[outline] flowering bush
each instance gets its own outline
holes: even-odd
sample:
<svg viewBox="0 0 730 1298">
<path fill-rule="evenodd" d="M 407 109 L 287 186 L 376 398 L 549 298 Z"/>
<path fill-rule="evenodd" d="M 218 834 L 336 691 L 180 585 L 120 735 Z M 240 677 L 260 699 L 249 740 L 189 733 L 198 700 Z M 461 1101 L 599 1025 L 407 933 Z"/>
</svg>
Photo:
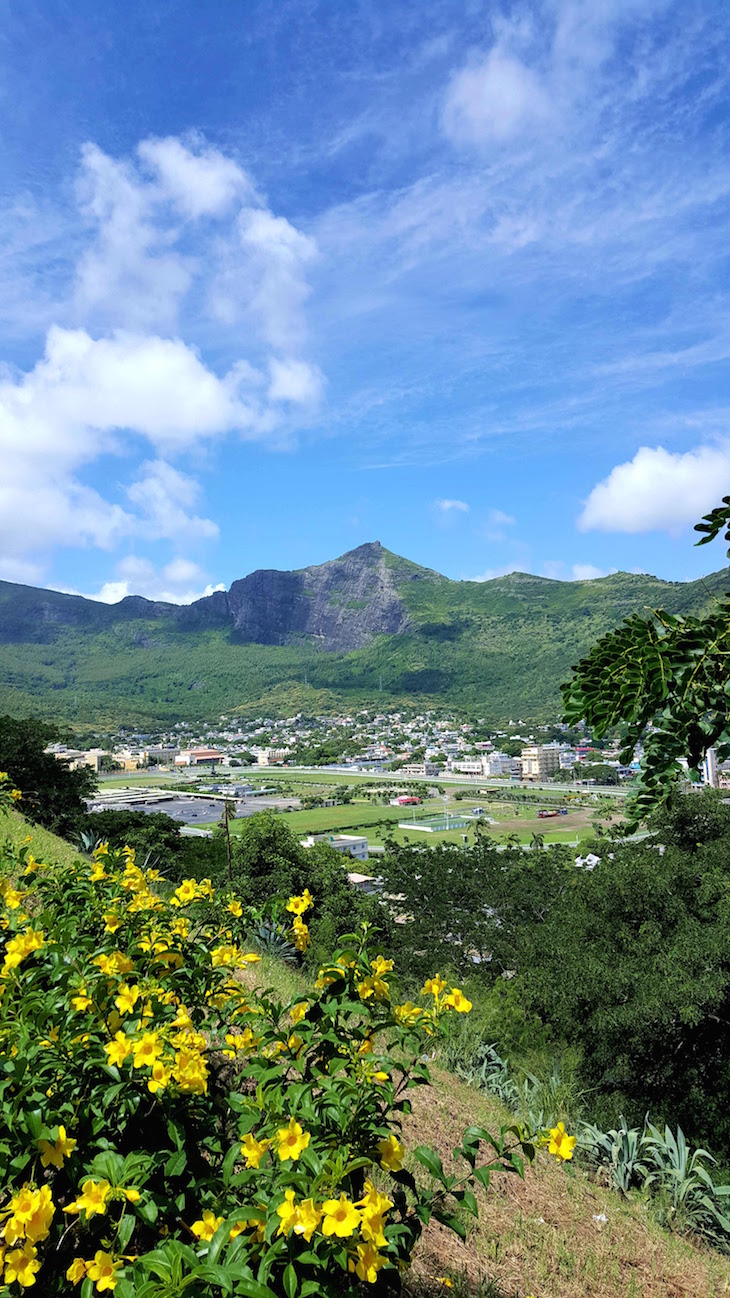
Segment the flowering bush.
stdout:
<svg viewBox="0 0 730 1298">
<path fill-rule="evenodd" d="M 5 1285 L 10 1294 L 37 1284 L 42 1294 L 116 1292 L 117 1298 L 233 1294 L 256 1298 L 346 1294 L 382 1278 L 397 1286 L 422 1229 L 432 1216 L 465 1235 L 464 1214 L 476 1214 L 475 1184 L 488 1185 L 493 1170 L 521 1171 L 535 1144 L 519 1127 L 467 1130 L 448 1173 L 435 1152 L 422 1145 L 407 1152 L 399 1137 L 411 1087 L 430 1081 L 423 1053 L 431 1049 L 446 1016 L 470 1010 L 463 993 L 436 976 L 425 983 L 423 1004 L 396 1002 L 391 962 L 372 946 L 368 930 L 345 936 L 306 997 L 282 1004 L 266 989 L 251 990 L 258 954 L 247 949 L 244 909 L 230 892 L 215 892 L 208 881 L 185 881 L 173 891 L 156 870 L 140 870 L 130 848 L 111 853 L 103 844 L 91 859 L 60 867 L 37 862 L 26 847 L 0 854 L 0 1175 L 0 1226 Z M 311 896 L 291 897 L 276 922 L 300 952 L 306 949 Z"/>
</svg>

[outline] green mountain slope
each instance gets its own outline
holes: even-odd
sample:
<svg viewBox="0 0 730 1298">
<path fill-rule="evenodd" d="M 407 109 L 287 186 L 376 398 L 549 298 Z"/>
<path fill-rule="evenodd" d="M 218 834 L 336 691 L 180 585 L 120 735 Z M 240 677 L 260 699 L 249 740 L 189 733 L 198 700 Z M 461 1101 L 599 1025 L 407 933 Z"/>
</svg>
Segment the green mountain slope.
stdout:
<svg viewBox="0 0 730 1298">
<path fill-rule="evenodd" d="M 453 705 L 498 722 L 513 717 L 536 719 L 554 716 L 559 706 L 559 683 L 594 640 L 630 613 L 660 606 L 672 612 L 700 611 L 730 585 L 728 568 L 693 583 L 668 583 L 647 575 L 620 573 L 588 582 L 560 582 L 518 573 L 481 583 L 452 581 L 393 555 L 374 543 L 324 565 L 294 573 L 256 573 L 224 592 L 183 609 L 132 598 L 113 606 L 0 582 L 0 710 L 92 725 L 149 725 L 230 715 L 289 714 L 377 704 Z M 348 652 L 335 647 L 344 643 L 359 645 Z M 255 633 L 258 642 L 241 640 Z"/>
</svg>

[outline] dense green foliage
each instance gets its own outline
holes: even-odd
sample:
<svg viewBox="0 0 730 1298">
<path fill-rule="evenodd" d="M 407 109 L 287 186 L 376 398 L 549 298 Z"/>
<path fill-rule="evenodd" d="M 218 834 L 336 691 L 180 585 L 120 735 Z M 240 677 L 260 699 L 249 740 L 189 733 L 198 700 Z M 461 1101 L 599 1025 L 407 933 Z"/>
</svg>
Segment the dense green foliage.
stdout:
<svg viewBox="0 0 730 1298">
<path fill-rule="evenodd" d="M 46 828 L 63 836 L 71 832 L 86 809 L 83 799 L 96 790 L 96 777 L 89 767 L 71 771 L 66 764 L 44 751 L 47 746 L 59 738 L 56 728 L 32 719 L 19 720 L 7 715 L 0 717 L 0 771 L 6 772 L 17 789 L 21 791 L 23 810 L 26 816 Z"/>
<path fill-rule="evenodd" d="M 310 965 L 317 966 L 345 926 L 367 923 L 375 926 L 381 940 L 387 944 L 393 934 L 393 925 L 388 913 L 375 898 L 352 888 L 347 879 L 347 869 L 352 862 L 323 843 L 304 849 L 281 817 L 264 811 L 237 823 L 237 836 L 232 841 L 232 879 L 238 895 L 248 904 L 259 905 L 276 893 L 298 893 L 308 886 L 318 897 L 318 921 L 308 958 Z"/>
<path fill-rule="evenodd" d="M 702 612 L 725 587 L 728 575 L 723 571 L 696 583 L 669 583 L 643 575 L 620 573 L 592 582 L 560 582 L 518 573 L 486 582 L 453 582 L 435 575 L 399 587 L 414 629 L 405 634 L 381 637 L 366 648 L 348 654 L 320 652 L 315 642 L 279 646 L 235 643 L 225 629 L 195 629 L 167 616 L 145 619 L 142 611 L 111 609 L 44 591 L 55 615 L 40 623 L 36 614 L 39 592 L 0 581 L 0 705 L 18 716 L 29 712 L 82 725 L 161 724 L 184 717 L 194 722 L 224 713 L 285 715 L 320 712 L 361 704 L 455 706 L 497 722 L 515 716 L 550 719 L 559 710 L 559 687 L 574 661 L 623 617 L 660 604 L 671 613 Z M 71 601 L 80 625 L 64 625 L 53 601 Z"/>
<path fill-rule="evenodd" d="M 33 859 L 26 844 L 18 851 L 0 849 L 1 1107 L 0 1188 L 3 1294 L 34 1287 L 43 1295 L 112 1293 L 118 1298 L 220 1298 L 348 1298 L 367 1284 L 398 1291 L 420 1233 L 432 1217 L 466 1237 L 465 1216 L 479 1213 L 474 1189 L 489 1186 L 494 1171 L 519 1172 L 536 1151 L 531 1135 L 514 1125 L 494 1135 L 483 1127 L 468 1127 L 448 1169 L 426 1144 L 409 1151 L 417 1176 L 403 1166 L 402 1116 L 410 1111 L 409 1089 L 430 1083 L 424 1053 L 440 1037 L 443 1019 L 469 1010 L 460 992 L 437 979 L 423 989 L 424 1005 L 398 1004 L 393 966 L 363 931 L 345 934 L 311 988 L 282 1001 L 255 980 L 255 933 L 267 916 L 246 911 L 234 894 L 188 880 L 173 892 L 158 872 L 140 869 L 130 848 L 60 865 Z M 268 919 L 305 947 L 311 895 L 291 896 L 279 921 L 275 905 Z M 573 1154 L 559 1132 L 536 1132 L 562 1158 Z M 12 789 L 0 779 L 0 818 L 12 802 Z"/>
<path fill-rule="evenodd" d="M 641 777 L 630 805 L 634 824 L 659 805 L 667 803 L 686 763 L 694 779 L 699 779 L 701 763 L 710 748 L 715 748 L 719 762 L 730 757 L 730 724 L 728 708 L 730 689 L 730 599 L 725 586 L 708 610 L 698 616 L 673 609 L 664 601 L 650 610 L 648 617 L 633 613 L 616 630 L 601 637 L 574 669 L 571 679 L 561 687 L 567 722 L 587 721 L 598 738 L 620 725 L 624 742 L 623 761 L 630 761 L 638 743 L 643 745 Z M 708 514 L 694 529 L 703 534 L 696 545 L 708 544 L 725 528 L 725 539 L 730 541 L 730 497 L 724 497 L 722 505 Z"/>
<path fill-rule="evenodd" d="M 415 981 L 422 974 L 426 954 L 461 980 L 474 1004 L 474 1019 L 463 1029 L 471 1037 L 471 1051 L 495 1041 L 514 1058 L 526 1058 L 539 1036 L 534 1030 L 535 1015 L 550 1034 L 553 1049 L 570 1046 L 577 1062 L 577 1085 L 590 1096 L 590 1113 L 607 1124 L 621 1111 L 640 1123 L 648 1109 L 654 1119 L 681 1125 L 688 1135 L 726 1157 L 730 1154 L 730 1129 L 726 1101 L 730 1072 L 730 810 L 715 792 L 701 794 L 677 796 L 655 825 L 653 837 L 637 841 L 596 840 L 591 856 L 556 846 L 546 851 L 500 850 L 482 836 L 474 847 L 390 846 L 382 865 L 387 891 L 398 895 L 398 909 L 408 921 L 396 927 L 391 943 Z M 480 1019 L 485 1020 L 481 1042 L 473 1039 Z M 497 993 L 508 973 L 509 997 Z"/>
</svg>

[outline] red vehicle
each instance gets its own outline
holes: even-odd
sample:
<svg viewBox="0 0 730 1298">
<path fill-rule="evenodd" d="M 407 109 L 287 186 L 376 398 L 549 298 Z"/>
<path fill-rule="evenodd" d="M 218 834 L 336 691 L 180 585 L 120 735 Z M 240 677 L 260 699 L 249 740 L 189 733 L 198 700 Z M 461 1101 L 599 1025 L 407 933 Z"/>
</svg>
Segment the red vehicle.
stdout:
<svg viewBox="0 0 730 1298">
<path fill-rule="evenodd" d="M 398 805 L 416 805 L 420 804 L 421 798 L 414 796 L 401 796 L 397 798 Z"/>
<path fill-rule="evenodd" d="M 539 809 L 537 813 L 538 818 L 550 818 L 557 817 L 560 813 L 556 810 Z"/>
</svg>

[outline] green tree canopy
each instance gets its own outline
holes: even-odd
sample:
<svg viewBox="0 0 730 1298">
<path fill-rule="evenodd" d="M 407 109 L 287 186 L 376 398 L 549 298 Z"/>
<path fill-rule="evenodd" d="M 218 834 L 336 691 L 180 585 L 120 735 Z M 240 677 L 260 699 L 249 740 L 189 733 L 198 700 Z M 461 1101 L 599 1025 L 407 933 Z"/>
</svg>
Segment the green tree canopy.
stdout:
<svg viewBox="0 0 730 1298">
<path fill-rule="evenodd" d="M 670 798 L 685 759 L 693 776 L 698 779 L 700 765 L 709 748 L 715 747 L 720 761 L 730 757 L 730 727 L 728 723 L 728 700 L 730 696 L 730 594 L 718 600 L 704 616 L 671 615 L 659 609 L 629 617 L 616 630 L 602 637 L 574 669 L 572 679 L 562 686 L 565 719 L 570 725 L 585 720 L 599 739 L 615 726 L 621 726 L 625 737 L 622 758 L 628 764 L 638 743 L 643 745 L 642 773 L 630 810 L 634 823 Z M 725 539 L 730 541 L 730 495 L 694 529 L 702 533 L 698 546 L 710 542 L 725 528 Z"/>
<path fill-rule="evenodd" d="M 88 767 L 70 771 L 67 763 L 44 751 L 48 745 L 61 739 L 60 732 L 53 726 L 31 719 L 20 720 L 7 715 L 0 718 L 0 770 L 6 771 L 22 794 L 22 809 L 27 818 L 60 835 L 68 837 L 87 810 L 83 799 L 93 794 L 97 787 L 96 774 Z"/>
</svg>

